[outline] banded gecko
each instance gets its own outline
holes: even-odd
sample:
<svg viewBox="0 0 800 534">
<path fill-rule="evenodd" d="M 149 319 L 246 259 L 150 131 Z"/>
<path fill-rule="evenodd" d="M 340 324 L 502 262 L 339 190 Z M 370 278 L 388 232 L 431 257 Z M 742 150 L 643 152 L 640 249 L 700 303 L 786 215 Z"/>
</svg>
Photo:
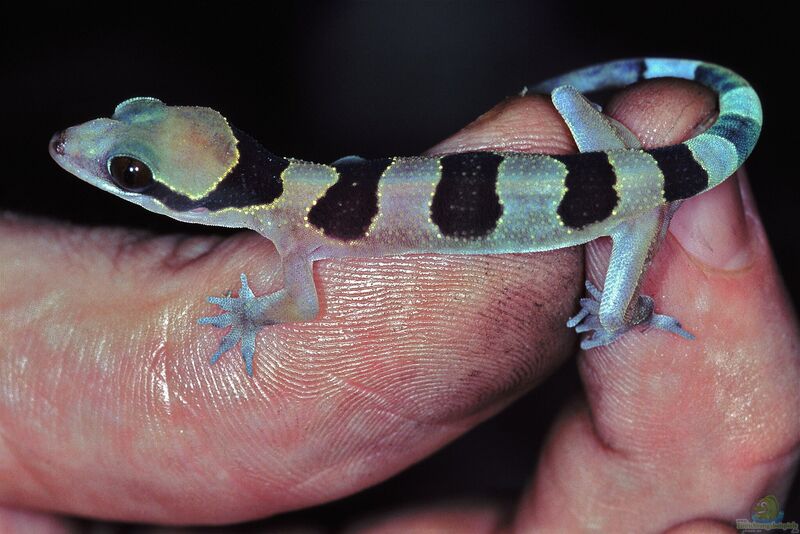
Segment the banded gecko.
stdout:
<svg viewBox="0 0 800 534">
<path fill-rule="evenodd" d="M 58 132 L 50 142 L 50 154 L 61 167 L 89 183 L 154 212 L 186 222 L 253 229 L 274 243 L 281 256 L 285 287 L 271 294 L 255 297 L 243 273 L 238 296 L 208 297 L 223 313 L 198 319 L 200 324 L 230 329 L 211 358 L 211 364 L 240 343 L 247 373 L 252 375 L 257 332 L 267 325 L 313 320 L 320 310 L 311 265 L 321 258 L 394 255 L 411 253 L 488 254 L 542 251 L 578 245 L 608 235 L 614 244 L 602 292 L 586 281 L 589 297 L 580 300 L 581 310 L 566 323 L 578 332 L 593 332 L 580 343 L 583 350 L 610 343 L 636 325 L 649 325 L 692 340 L 693 336 L 674 318 L 654 312 L 653 298 L 639 294 L 642 277 L 681 201 L 718 185 L 736 170 L 750 154 L 759 136 L 762 119 L 760 99 L 744 79 L 724 67 L 692 60 L 648 58 L 615 61 L 581 69 L 530 87 L 534 91 L 551 93 L 552 102 L 568 126 L 581 153 L 569 155 L 484 152 L 467 152 L 434 157 L 343 158 L 327 165 L 274 155 L 228 122 L 220 113 L 205 107 L 168 106 L 153 97 L 130 98 L 117 106 L 111 118 L 101 118 Z M 682 144 L 644 150 L 632 132 L 605 115 L 581 93 L 618 87 L 656 77 L 677 77 L 696 81 L 718 93 L 720 114 L 711 128 Z"/>
</svg>

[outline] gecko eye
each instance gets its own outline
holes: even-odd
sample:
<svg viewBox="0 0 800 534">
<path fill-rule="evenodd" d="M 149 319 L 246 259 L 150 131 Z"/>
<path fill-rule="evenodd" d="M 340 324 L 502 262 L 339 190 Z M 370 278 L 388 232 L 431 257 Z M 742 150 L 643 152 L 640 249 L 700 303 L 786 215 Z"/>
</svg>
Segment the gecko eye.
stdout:
<svg viewBox="0 0 800 534">
<path fill-rule="evenodd" d="M 147 165 L 140 161 L 130 156 L 115 156 L 110 159 L 108 163 L 108 169 L 115 183 L 120 187 L 126 190 L 136 192 L 142 191 L 153 183 L 153 176 L 151 171 Z"/>
</svg>

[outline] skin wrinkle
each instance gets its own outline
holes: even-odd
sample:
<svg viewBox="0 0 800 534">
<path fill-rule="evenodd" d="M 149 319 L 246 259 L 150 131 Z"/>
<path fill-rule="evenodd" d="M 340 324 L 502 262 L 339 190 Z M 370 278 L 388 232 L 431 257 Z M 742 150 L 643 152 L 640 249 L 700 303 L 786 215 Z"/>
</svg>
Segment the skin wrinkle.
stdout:
<svg viewBox="0 0 800 534">
<path fill-rule="evenodd" d="M 694 128 L 692 128 L 690 132 L 689 137 L 694 137 L 710 128 L 718 119 L 719 115 L 719 111 L 718 107 L 710 112 L 704 117 L 698 121 Z M 741 168 L 737 173 L 742 170 Z"/>
<path fill-rule="evenodd" d="M 687 255 L 688 259 L 704 271 L 727 273 L 742 271 L 756 264 L 757 256 L 755 251 L 766 246 L 757 219 L 748 211 L 747 204 L 744 200 L 746 193 L 746 173 L 740 169 L 729 179 L 734 181 L 739 185 L 722 184 L 708 193 L 708 199 L 720 201 L 715 197 L 720 194 L 725 204 L 719 204 L 713 213 L 709 214 L 708 210 L 698 216 L 695 209 L 696 203 L 689 201 L 681 208 L 672 227 L 675 242 Z M 731 223 L 724 228 L 724 233 L 715 228 L 716 219 L 730 211 L 734 211 L 738 214 Z M 735 246 L 743 242 L 746 246 Z"/>
<path fill-rule="evenodd" d="M 329 377 L 337 384 L 341 386 L 341 390 L 354 392 L 357 397 L 363 397 L 371 405 L 398 419 L 419 424 L 424 423 L 410 416 L 406 416 L 397 411 L 390 409 L 392 402 L 378 392 L 377 388 L 371 388 L 353 383 L 353 381 L 339 376 L 335 372 L 324 373 Z"/>
<path fill-rule="evenodd" d="M 714 124 L 718 117 L 718 108 L 711 110 L 705 110 L 705 113 L 700 115 L 695 122 L 694 126 L 689 129 L 688 137 L 690 138 L 695 137 L 706 130 Z M 681 116 L 685 113 L 689 114 L 689 117 L 692 117 L 690 106 L 687 104 L 683 109 Z"/>
<path fill-rule="evenodd" d="M 30 456 L 30 451 L 26 448 L 24 443 L 20 443 L 18 447 L 11 446 L 10 440 L 5 440 L 6 446 L 2 449 L 11 454 L 13 458 L 17 461 L 15 467 L 23 471 L 22 475 L 25 482 L 25 490 L 33 489 L 34 491 L 37 489 L 43 493 L 53 495 L 55 490 L 44 482 L 42 474 L 41 465 L 38 458 Z M 37 488 L 29 488 L 32 484 Z"/>
<path fill-rule="evenodd" d="M 380 446 L 374 446 L 374 439 L 364 439 L 365 449 L 369 451 L 366 455 L 344 454 L 338 455 L 339 462 L 331 464 L 312 474 L 303 480 L 295 481 L 292 488 L 301 492 L 304 488 L 317 486 L 317 480 L 324 480 L 328 473 L 340 468 L 344 465 L 354 464 L 359 465 L 380 465 L 382 459 L 388 454 Z M 444 432 L 447 428 L 455 425 L 434 424 L 415 421 L 410 419 L 402 418 L 402 420 L 409 423 L 414 432 L 410 432 L 407 427 L 401 427 L 391 430 L 388 434 L 383 431 L 377 439 L 381 442 L 392 442 L 396 436 L 417 433 L 420 427 L 435 428 L 440 428 L 440 432 Z"/>
<path fill-rule="evenodd" d="M 63 256 L 64 265 L 77 264 L 82 267 L 88 263 L 86 258 L 81 254 L 80 249 L 88 244 L 94 247 L 96 243 L 91 229 L 83 228 L 66 223 L 63 227 L 59 228 L 52 225 L 51 221 L 47 221 L 43 219 L 33 220 L 28 220 L 28 224 L 30 228 L 25 228 L 25 217 L 21 217 L 17 220 L 19 232 L 26 237 L 33 234 L 33 229 L 44 229 L 52 235 L 51 242 L 55 246 L 54 250 Z"/>
<path fill-rule="evenodd" d="M 162 266 L 177 274 L 183 270 L 192 266 L 215 253 L 215 252 L 225 240 L 222 236 L 214 238 L 199 238 L 193 235 L 179 235 L 174 238 L 172 250 L 165 256 Z"/>
<path fill-rule="evenodd" d="M 122 266 L 129 257 L 138 255 L 141 257 L 151 255 L 154 251 L 153 244 L 158 242 L 159 238 L 149 233 L 142 231 L 136 231 L 128 232 L 120 231 L 121 238 L 114 243 L 113 251 L 110 255 L 110 267 L 113 272 L 118 273 L 125 271 Z"/>
<path fill-rule="evenodd" d="M 676 114 L 676 119 L 666 131 L 665 134 L 666 137 L 670 138 L 677 137 L 674 134 L 678 124 L 682 121 L 680 120 L 687 115 L 690 105 L 691 104 L 687 103 L 681 106 Z M 695 127 L 698 122 L 702 122 L 702 118 L 695 121 Z"/>
</svg>

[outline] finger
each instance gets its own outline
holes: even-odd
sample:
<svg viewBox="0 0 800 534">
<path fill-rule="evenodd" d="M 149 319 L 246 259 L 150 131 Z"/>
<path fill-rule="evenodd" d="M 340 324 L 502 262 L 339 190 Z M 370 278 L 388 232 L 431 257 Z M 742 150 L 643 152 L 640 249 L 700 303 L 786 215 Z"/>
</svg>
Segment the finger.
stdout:
<svg viewBox="0 0 800 534">
<path fill-rule="evenodd" d="M 732 520 L 750 517 L 750 508 L 756 500 L 769 494 L 784 496 L 796 461 L 800 424 L 796 416 L 800 407 L 797 323 L 776 269 L 752 199 L 740 173 L 716 189 L 686 202 L 676 215 L 671 230 L 646 279 L 643 293 L 655 296 L 657 311 L 674 315 L 697 337 L 691 342 L 658 330 L 628 332 L 619 342 L 583 354 L 578 364 L 587 390 L 587 404 L 578 403 L 562 415 L 545 448 L 532 486 L 522 501 L 516 526 L 522 530 L 546 530 L 554 525 L 567 530 L 657 531 L 703 519 Z M 650 146 L 671 144 L 693 135 L 713 109 L 712 95 L 687 82 L 658 81 L 627 90 L 607 110 Z M 601 281 L 609 253 L 607 242 L 591 245 L 587 251 L 589 277 Z M 563 503 L 581 503 L 573 509 Z"/>
<path fill-rule="evenodd" d="M 239 273 L 245 272 L 254 291 L 261 296 L 282 287 L 279 258 L 270 242 L 254 234 L 242 234 L 228 239 L 157 237 L 118 230 L 76 228 L 54 223 L 7 218 L 0 223 L 0 280 L 6 281 L 0 295 L 5 320 L 0 325 L 0 464 L 6 477 L 0 491 L 0 502 L 98 517 L 166 523 L 238 521 L 331 500 L 383 480 L 433 451 L 518 397 L 571 353 L 575 336 L 563 327 L 580 287 L 580 249 L 541 254 L 490 256 L 425 255 L 316 262 L 315 272 L 323 310 L 316 321 L 268 327 L 258 336 L 255 377 L 247 377 L 237 353 L 208 364 L 224 332 L 196 324 L 198 318 L 215 313 L 205 297 L 238 290 Z M 520 148 L 511 141 L 525 140 L 526 148 L 548 151 L 572 149 L 565 126 L 545 97 L 510 100 L 437 149 Z"/>
<path fill-rule="evenodd" d="M 72 522 L 66 519 L 57 517 L 47 514 L 11 509 L 0 506 L 0 532 L 7 533 L 67 534 L 76 531 L 75 526 Z"/>
</svg>

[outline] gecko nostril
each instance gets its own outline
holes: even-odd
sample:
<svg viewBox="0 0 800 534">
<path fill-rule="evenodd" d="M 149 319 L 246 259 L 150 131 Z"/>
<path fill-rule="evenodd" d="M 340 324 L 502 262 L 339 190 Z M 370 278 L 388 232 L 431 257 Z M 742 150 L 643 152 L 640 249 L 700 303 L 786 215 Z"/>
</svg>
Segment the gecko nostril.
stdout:
<svg viewBox="0 0 800 534">
<path fill-rule="evenodd" d="M 53 136 L 50 142 L 50 147 L 51 153 L 61 155 L 63 156 L 65 152 L 65 131 L 60 131 Z"/>
</svg>

